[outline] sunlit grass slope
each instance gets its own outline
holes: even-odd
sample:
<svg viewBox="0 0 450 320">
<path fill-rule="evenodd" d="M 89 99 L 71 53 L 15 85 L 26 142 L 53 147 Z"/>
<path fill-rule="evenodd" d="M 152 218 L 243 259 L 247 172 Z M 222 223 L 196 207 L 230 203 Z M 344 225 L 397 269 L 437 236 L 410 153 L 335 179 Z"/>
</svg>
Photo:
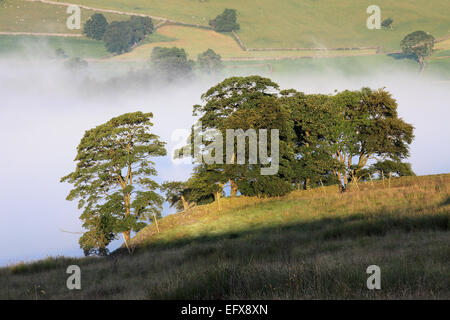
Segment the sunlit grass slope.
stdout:
<svg viewBox="0 0 450 320">
<path fill-rule="evenodd" d="M 315 189 L 311 191 L 296 191 L 281 199 L 230 198 L 223 199 L 220 212 L 216 203 L 195 208 L 188 212 L 171 215 L 159 221 L 159 234 L 155 226 L 150 226 L 141 231 L 132 241 L 137 250 L 131 256 L 124 252 L 105 258 L 54 258 L 0 269 L 0 298 L 51 299 L 108 299 L 112 298 L 141 299 L 248 299 L 261 298 L 284 299 L 339 298 L 427 298 L 450 299 L 450 174 L 433 176 L 411 177 L 360 184 L 344 194 L 337 193 L 337 186 Z M 68 291 L 65 285 L 67 277 L 66 268 L 72 264 L 80 265 L 82 272 L 82 290 Z M 381 268 L 381 290 L 371 291 L 366 288 L 367 267 L 374 264 Z"/>
</svg>

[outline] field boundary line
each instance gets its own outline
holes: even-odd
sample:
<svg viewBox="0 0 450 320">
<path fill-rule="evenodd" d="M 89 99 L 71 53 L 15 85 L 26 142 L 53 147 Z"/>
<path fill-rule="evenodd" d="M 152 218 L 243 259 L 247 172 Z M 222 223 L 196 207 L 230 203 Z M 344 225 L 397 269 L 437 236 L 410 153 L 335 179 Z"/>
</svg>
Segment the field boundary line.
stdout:
<svg viewBox="0 0 450 320">
<path fill-rule="evenodd" d="M 67 6 L 66 7 L 75 5 L 81 8 L 88 10 L 96 11 L 101 12 L 118 14 L 123 15 L 134 16 L 149 17 L 153 19 L 160 20 L 167 22 L 177 23 L 177 21 L 162 17 L 150 15 L 131 12 L 121 11 L 110 9 L 104 9 L 96 8 L 84 5 L 74 3 L 62 2 L 58 2 L 50 0 L 26 0 L 24 1 L 33 2 L 39 2 L 52 5 L 65 6 Z"/>
<path fill-rule="evenodd" d="M 19 35 L 41 36 L 63 37 L 83 37 L 83 35 L 81 34 L 75 34 L 53 33 L 49 33 L 29 32 L 6 32 L 0 31 L 0 35 L 10 35 L 14 36 Z"/>
</svg>

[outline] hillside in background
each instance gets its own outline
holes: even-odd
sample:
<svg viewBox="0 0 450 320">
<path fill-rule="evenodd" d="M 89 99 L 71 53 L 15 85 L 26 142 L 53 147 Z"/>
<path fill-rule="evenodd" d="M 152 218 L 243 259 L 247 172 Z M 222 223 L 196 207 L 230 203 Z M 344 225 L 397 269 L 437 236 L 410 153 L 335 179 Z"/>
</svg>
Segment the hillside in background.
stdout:
<svg viewBox="0 0 450 320">
<path fill-rule="evenodd" d="M 283 299 L 350 298 L 450 298 L 450 188 L 450 174 L 432 176 L 408 177 L 354 184 L 346 193 L 339 193 L 337 185 L 305 191 L 296 191 L 282 198 L 263 199 L 239 197 L 223 199 L 219 208 L 217 203 L 196 207 L 187 212 L 170 215 L 145 228 L 131 240 L 136 252 L 132 256 L 121 250 L 106 258 L 54 258 L 0 269 L 0 298 L 51 299 L 111 299 L 122 298 L 135 299 L 251 299 L 260 298 Z M 72 264 L 80 265 L 82 272 L 82 290 L 69 291 L 66 287 L 66 267 Z M 378 265 L 381 269 L 381 290 L 369 291 L 366 286 L 367 275 L 366 268 L 370 265 Z"/>
<path fill-rule="evenodd" d="M 382 1 L 377 4 L 381 7 L 382 20 L 390 16 L 394 21 L 392 29 L 368 30 L 366 25 L 368 1 L 320 1 L 312 0 L 272 2 L 264 0 L 253 3 L 243 3 L 237 0 L 225 1 L 176 0 L 172 1 L 139 0 L 127 1 L 75 0 L 66 2 L 47 0 L 1 0 L 0 5 L 0 55 L 18 56 L 23 52 L 29 57 L 43 52 L 48 55 L 60 48 L 70 57 L 80 57 L 89 61 L 90 65 L 99 64 L 116 71 L 118 63 L 125 68 L 141 68 L 145 66 L 154 47 L 177 47 L 185 49 L 190 59 L 196 60 L 198 54 L 210 48 L 221 55 L 226 67 L 225 74 L 231 75 L 255 73 L 262 74 L 276 72 L 316 72 L 329 68 L 350 75 L 366 74 L 367 70 L 386 69 L 418 71 L 418 65 L 412 60 L 399 55 L 400 42 L 406 34 L 416 30 L 424 30 L 431 33 L 437 40 L 434 54 L 427 59 L 425 73 L 435 75 L 445 80 L 450 78 L 450 17 L 445 13 L 450 12 L 450 2 L 443 0 L 419 1 Z M 132 14 L 148 15 L 152 17 L 156 30 L 130 52 L 114 56 L 106 50 L 103 42 L 89 39 L 82 34 L 82 30 L 69 30 L 66 25 L 67 7 L 71 2 L 81 5 L 81 21 L 82 25 L 94 13 L 103 13 L 109 22 L 129 19 Z M 245 48 L 229 33 L 218 33 L 208 28 L 208 21 L 228 7 L 237 9 L 240 28 L 237 34 Z M 301 46 L 302 50 L 290 50 Z M 317 50 L 326 46 L 328 50 Z"/>
<path fill-rule="evenodd" d="M 389 50 L 397 49 L 402 38 L 407 34 L 416 30 L 424 30 L 438 37 L 450 35 L 450 2 L 443 0 L 417 0 L 413 1 L 403 0 L 381 0 L 376 3 L 381 9 L 382 19 L 390 17 L 394 20 L 394 30 L 367 30 L 366 21 L 369 16 L 366 12 L 367 7 L 374 4 L 373 1 L 365 0 L 361 1 L 349 0 L 336 1 L 332 0 L 283 0 L 275 2 L 268 0 L 261 0 L 252 2 L 236 0 L 174 0 L 170 1 L 150 0 L 133 0 L 129 1 L 117 0 L 110 1 L 98 0 L 72 0 L 66 2 L 79 4 L 97 8 L 103 8 L 162 17 L 181 22 L 208 26 L 208 22 L 222 12 L 226 8 L 232 8 L 237 10 L 240 29 L 237 33 L 248 47 L 260 48 L 265 47 L 281 48 L 300 47 L 345 47 L 382 46 Z"/>
</svg>

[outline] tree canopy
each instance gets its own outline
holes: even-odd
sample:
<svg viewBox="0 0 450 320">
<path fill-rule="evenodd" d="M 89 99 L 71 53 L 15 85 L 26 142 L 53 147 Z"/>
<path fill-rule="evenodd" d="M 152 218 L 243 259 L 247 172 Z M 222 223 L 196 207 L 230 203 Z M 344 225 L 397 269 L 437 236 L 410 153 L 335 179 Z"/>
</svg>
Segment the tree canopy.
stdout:
<svg viewBox="0 0 450 320">
<path fill-rule="evenodd" d="M 129 20 L 125 21 L 114 21 L 107 26 L 103 36 L 103 40 L 106 48 L 109 52 L 119 54 L 129 51 L 132 47 L 142 41 L 146 35 L 153 33 L 153 24 L 151 18 L 138 16 L 131 16 Z"/>
<path fill-rule="evenodd" d="M 392 29 L 393 22 L 394 22 L 392 18 L 388 18 L 384 20 L 383 20 L 381 24 L 382 27 Z"/>
<path fill-rule="evenodd" d="M 419 62 L 420 66 L 420 70 L 423 71 L 425 63 L 425 58 L 432 54 L 435 41 L 435 38 L 431 35 L 423 31 L 416 31 L 409 34 L 401 41 L 401 47 L 404 54 L 411 56 Z"/>
<path fill-rule="evenodd" d="M 105 33 L 108 23 L 106 19 L 103 14 L 99 13 L 95 13 L 88 19 L 84 25 L 84 28 L 83 33 L 89 38 L 91 38 L 97 40 L 102 40 L 103 37 Z"/>
<path fill-rule="evenodd" d="M 200 70 L 208 74 L 213 74 L 217 72 L 223 68 L 222 59 L 221 61 L 221 56 L 213 51 L 212 49 L 209 49 L 204 52 L 198 55 L 197 63 L 198 63 Z"/>
<path fill-rule="evenodd" d="M 105 252 L 107 245 L 115 238 L 118 233 L 122 233 L 126 244 L 130 241 L 130 231 L 137 231 L 144 227 L 146 221 L 152 221 L 160 215 L 163 199 L 156 191 L 159 185 L 150 178 L 157 174 L 151 157 L 165 156 L 166 152 L 163 142 L 159 141 L 159 137 L 151 132 L 151 113 L 136 112 L 124 114 L 90 130 L 86 131 L 77 149 L 76 164 L 75 171 L 62 178 L 61 182 L 72 183 L 74 187 L 67 196 L 67 200 L 79 199 L 79 207 L 83 212 L 80 218 L 84 222 L 83 226 L 87 231 L 80 239 L 80 246 L 84 249 L 86 254 L 97 252 Z"/>
<path fill-rule="evenodd" d="M 220 32 L 228 32 L 235 31 L 240 29 L 240 25 L 237 22 L 237 11 L 234 9 L 225 9 L 223 12 L 214 19 L 210 20 L 209 24 L 215 31 Z"/>
<path fill-rule="evenodd" d="M 175 47 L 170 48 L 162 47 L 154 47 L 152 52 L 151 59 L 151 63 L 154 71 L 158 74 L 170 80 L 174 80 L 183 77 L 190 76 L 192 71 L 193 61 L 188 59 L 186 51 L 184 49 Z"/>
<path fill-rule="evenodd" d="M 209 155 L 220 162 L 198 165 L 204 175 L 200 180 L 208 178 L 219 190 L 209 192 L 219 192 L 229 182 L 232 197 L 239 192 L 246 195 L 275 196 L 289 192 L 292 186 L 308 188 L 324 184 L 340 184 L 344 185 L 362 178 L 371 163 L 390 160 L 398 164 L 409 155 L 409 146 L 413 139 L 413 126 L 408 124 L 398 117 L 396 100 L 384 88 L 376 90 L 365 88 L 353 91 L 346 90 L 333 95 L 319 94 L 306 94 L 292 90 L 284 90 L 280 92 L 277 84 L 269 79 L 256 76 L 228 78 L 210 89 L 202 96 L 203 104 L 194 106 L 193 114 L 198 117 L 206 136 L 209 129 L 217 130 L 225 138 L 229 129 L 241 130 L 240 134 L 232 137 L 233 150 L 237 150 L 240 136 L 245 141 L 252 139 L 251 130 L 255 130 L 255 138 L 258 129 L 270 128 L 279 129 L 279 169 L 273 177 L 263 177 L 259 171 L 264 165 L 250 162 L 250 151 L 247 145 L 245 151 L 245 161 L 239 161 L 237 152 Z M 202 137 L 203 144 L 199 150 L 202 155 L 212 152 L 217 141 Z M 195 148 L 193 133 L 200 130 L 194 125 L 189 141 Z M 226 161 L 231 157 L 238 162 L 231 164 Z M 224 151 L 227 147 L 224 141 L 220 141 Z M 271 183 L 277 188 L 266 187 Z"/>
</svg>

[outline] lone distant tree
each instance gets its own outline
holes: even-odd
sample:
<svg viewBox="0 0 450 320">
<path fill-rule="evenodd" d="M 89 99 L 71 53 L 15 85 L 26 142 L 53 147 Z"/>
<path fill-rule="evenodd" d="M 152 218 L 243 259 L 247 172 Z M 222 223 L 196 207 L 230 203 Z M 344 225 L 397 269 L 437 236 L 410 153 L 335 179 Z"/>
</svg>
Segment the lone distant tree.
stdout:
<svg viewBox="0 0 450 320">
<path fill-rule="evenodd" d="M 209 74 L 213 74 L 222 69 L 223 67 L 221 56 L 213 51 L 212 49 L 209 49 L 204 52 L 198 55 L 197 63 L 198 63 L 200 69 L 204 72 Z"/>
<path fill-rule="evenodd" d="M 83 33 L 89 38 L 91 38 L 97 40 L 102 40 L 103 37 L 105 33 L 108 23 L 106 19 L 103 14 L 97 13 L 95 13 L 88 19 L 84 25 L 84 28 Z"/>
<path fill-rule="evenodd" d="M 235 9 L 225 9 L 222 14 L 218 15 L 215 19 L 210 20 L 209 24 L 215 31 L 220 32 L 228 32 L 235 31 L 240 29 L 240 25 L 237 22 L 237 13 Z"/>
<path fill-rule="evenodd" d="M 405 55 L 409 55 L 414 57 L 418 61 L 420 65 L 420 71 L 422 72 L 425 64 L 424 59 L 432 54 L 435 40 L 433 36 L 423 31 L 416 31 L 407 35 L 401 42 L 401 47 Z"/>
<path fill-rule="evenodd" d="M 130 238 L 130 231 L 138 231 L 146 225 L 145 221 L 153 221 L 160 215 L 163 199 L 155 190 L 160 186 L 149 177 L 156 175 L 156 171 L 150 158 L 167 155 L 164 145 L 156 134 L 151 133 L 150 129 L 153 125 L 150 121 L 153 115 L 149 113 L 136 112 L 122 115 L 111 120 L 93 129 L 86 131 L 77 149 L 76 164 L 75 171 L 62 178 L 60 182 L 67 182 L 74 185 L 74 189 L 70 191 L 67 200 L 79 199 L 79 207 L 84 209 L 80 219 L 84 222 L 83 227 L 88 231 L 79 239 L 80 246 L 84 249 L 86 254 L 105 251 L 108 244 L 116 237 L 118 233 L 122 233 L 127 249 Z"/>
<path fill-rule="evenodd" d="M 382 27 L 391 29 L 392 31 L 393 24 L 393 20 L 392 18 L 388 18 L 384 20 L 383 20 L 381 24 Z"/>
</svg>

